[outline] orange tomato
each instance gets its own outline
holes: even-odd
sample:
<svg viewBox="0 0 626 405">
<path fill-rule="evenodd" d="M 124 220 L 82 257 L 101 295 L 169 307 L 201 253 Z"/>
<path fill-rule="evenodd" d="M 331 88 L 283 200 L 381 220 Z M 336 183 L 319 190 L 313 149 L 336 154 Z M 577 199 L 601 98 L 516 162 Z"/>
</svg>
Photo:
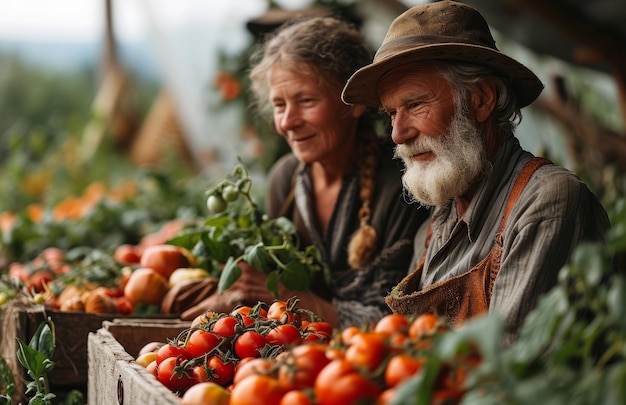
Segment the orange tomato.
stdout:
<svg viewBox="0 0 626 405">
<path fill-rule="evenodd" d="M 124 290 L 124 295 L 134 307 L 139 304 L 155 305 L 159 305 L 168 290 L 168 281 L 158 272 L 150 268 L 138 268 L 132 272 L 125 285 Z"/>
<path fill-rule="evenodd" d="M 257 405 L 261 402 L 265 405 L 279 405 L 281 400 L 288 390 L 282 387 L 276 379 L 266 375 L 252 375 L 245 378 L 233 386 L 230 401 L 230 405 Z"/>
<path fill-rule="evenodd" d="M 405 334 L 408 332 L 409 322 L 406 317 L 400 314 L 395 313 L 386 315 L 378 321 L 374 327 L 373 331 L 378 333 L 382 333 L 388 335 L 392 335 L 400 333 Z"/>
<path fill-rule="evenodd" d="M 320 371 L 314 385 L 315 396 L 319 405 L 341 405 L 358 403 L 358 401 L 375 400 L 380 393 L 380 388 L 371 380 L 360 373 L 355 365 L 344 359 L 338 359 L 331 362 Z"/>
<path fill-rule="evenodd" d="M 161 274 L 167 280 L 174 270 L 181 268 L 193 267 L 193 262 L 191 254 L 185 248 L 177 246 L 165 244 L 158 244 L 146 248 L 141 255 L 140 264 L 141 267 L 150 268 Z"/>
<path fill-rule="evenodd" d="M 385 382 L 388 387 L 395 387 L 400 383 L 418 373 L 424 364 L 424 360 L 416 358 L 404 353 L 399 354 L 395 355 L 389 360 L 385 369 L 384 376 Z"/>
<path fill-rule="evenodd" d="M 380 366 L 387 352 L 387 347 L 385 337 L 384 335 L 373 332 L 363 332 L 358 334 L 357 334 L 352 338 L 348 347 L 345 353 L 345 359 L 351 363 L 357 366 L 363 367 L 370 371 L 373 371 Z"/>
</svg>

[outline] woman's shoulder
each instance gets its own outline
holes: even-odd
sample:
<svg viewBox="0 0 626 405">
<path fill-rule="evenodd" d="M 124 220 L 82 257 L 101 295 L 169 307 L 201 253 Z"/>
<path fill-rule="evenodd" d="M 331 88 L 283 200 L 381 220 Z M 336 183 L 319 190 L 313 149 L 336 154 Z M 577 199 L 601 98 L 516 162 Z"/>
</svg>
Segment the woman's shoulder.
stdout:
<svg viewBox="0 0 626 405">
<path fill-rule="evenodd" d="M 278 183 L 282 183 L 286 181 L 291 182 L 294 172 L 297 168 L 300 162 L 292 153 L 287 153 L 279 158 L 271 167 L 268 173 L 268 181 L 271 183 L 277 182 Z"/>
</svg>

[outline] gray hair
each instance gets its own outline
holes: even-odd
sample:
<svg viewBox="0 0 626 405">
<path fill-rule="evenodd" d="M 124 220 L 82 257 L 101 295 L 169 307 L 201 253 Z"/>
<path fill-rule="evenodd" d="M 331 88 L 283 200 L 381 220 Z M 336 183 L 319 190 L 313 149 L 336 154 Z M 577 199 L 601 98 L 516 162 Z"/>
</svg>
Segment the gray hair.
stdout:
<svg viewBox="0 0 626 405">
<path fill-rule="evenodd" d="M 442 63 L 438 64 L 441 70 L 442 75 L 451 85 L 458 92 L 457 96 L 463 99 L 481 82 L 486 80 L 495 88 L 496 94 L 496 101 L 494 110 L 497 133 L 501 134 L 505 134 L 513 131 L 521 121 L 522 117 L 521 111 L 517 104 L 517 100 L 513 89 L 509 81 L 505 78 L 497 74 L 490 68 L 478 65 L 461 63 Z"/>
<path fill-rule="evenodd" d="M 266 40 L 263 49 L 252 55 L 252 68 L 249 75 L 252 95 L 252 103 L 260 113 L 270 112 L 268 76 L 271 68 L 277 64 L 290 67 L 297 68 L 299 73 L 310 75 L 319 79 L 321 86 L 334 88 L 338 88 L 338 94 L 352 74 L 357 70 L 371 61 L 371 53 L 366 45 L 360 32 L 351 22 L 333 17 L 314 17 L 294 20 L 283 25 Z"/>
</svg>

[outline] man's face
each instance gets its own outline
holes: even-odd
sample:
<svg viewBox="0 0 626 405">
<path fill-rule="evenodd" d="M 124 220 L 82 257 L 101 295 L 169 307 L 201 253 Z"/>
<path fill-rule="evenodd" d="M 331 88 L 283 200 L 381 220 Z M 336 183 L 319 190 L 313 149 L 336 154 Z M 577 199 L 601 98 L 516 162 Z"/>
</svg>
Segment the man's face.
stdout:
<svg viewBox="0 0 626 405">
<path fill-rule="evenodd" d="M 378 88 L 383 108 L 391 117 L 393 127 L 392 138 L 397 145 L 395 155 L 403 160 L 406 170 L 402 180 L 405 187 L 421 204 L 433 206 L 441 206 L 451 199 L 462 195 L 470 187 L 474 180 L 484 172 L 489 165 L 482 135 L 476 121 L 464 112 L 468 110 L 466 100 L 455 101 L 455 92 L 444 78 L 437 73 L 434 66 L 422 65 L 404 68 L 390 73 L 381 79 Z"/>
</svg>

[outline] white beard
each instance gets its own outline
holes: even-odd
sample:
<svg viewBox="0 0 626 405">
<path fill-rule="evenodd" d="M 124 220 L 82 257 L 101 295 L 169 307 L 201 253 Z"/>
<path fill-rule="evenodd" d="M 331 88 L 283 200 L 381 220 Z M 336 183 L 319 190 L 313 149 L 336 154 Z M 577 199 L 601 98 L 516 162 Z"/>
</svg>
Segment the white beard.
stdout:
<svg viewBox="0 0 626 405">
<path fill-rule="evenodd" d="M 439 136 L 420 136 L 408 143 L 397 145 L 395 155 L 404 161 L 406 170 L 402 178 L 403 185 L 421 204 L 429 206 L 442 206 L 455 197 L 461 196 L 478 176 L 485 172 L 490 164 L 486 155 L 486 150 L 482 136 L 475 122 L 463 114 L 460 109 L 456 108 L 454 117 L 446 133 Z M 412 155 L 430 151 L 435 155 L 434 160 L 426 162 L 411 160 Z"/>
</svg>

